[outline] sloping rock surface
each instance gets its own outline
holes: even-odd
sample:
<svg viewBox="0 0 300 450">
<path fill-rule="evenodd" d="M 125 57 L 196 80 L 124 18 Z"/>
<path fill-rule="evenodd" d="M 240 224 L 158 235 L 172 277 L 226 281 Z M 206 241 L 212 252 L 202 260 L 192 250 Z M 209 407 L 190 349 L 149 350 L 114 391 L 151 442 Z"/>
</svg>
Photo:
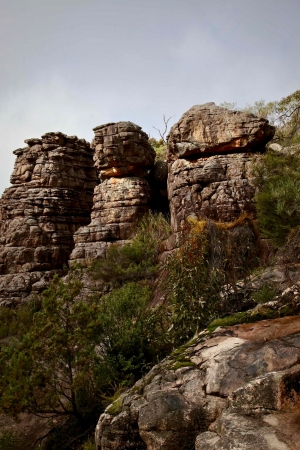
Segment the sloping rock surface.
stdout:
<svg viewBox="0 0 300 450">
<path fill-rule="evenodd" d="M 12 187 L 6 189 L 0 201 L 0 301 L 9 302 L 18 301 L 27 296 L 32 290 L 39 291 L 45 287 L 54 270 L 60 270 L 67 261 L 74 245 L 73 235 L 80 226 L 89 223 L 92 204 L 92 195 L 96 180 L 96 174 L 93 164 L 93 155 L 88 142 L 75 136 L 67 136 L 59 132 L 44 134 L 41 139 L 26 139 L 27 147 L 14 151 L 17 156 L 13 173 L 11 177 Z"/>
<path fill-rule="evenodd" d="M 148 142 L 148 136 L 136 125 L 131 122 L 121 122 L 94 127 L 95 135 L 92 145 L 95 151 L 94 156 L 95 166 L 101 183 L 94 190 L 93 206 L 90 223 L 86 226 L 80 228 L 74 235 L 75 247 L 70 257 L 70 264 L 74 264 L 75 261 L 84 264 L 90 264 L 93 259 L 104 257 L 109 246 L 114 242 L 122 243 L 130 238 L 133 232 L 133 224 L 149 210 L 151 191 L 149 184 L 145 178 L 149 169 L 154 165 L 155 152 Z"/>
<path fill-rule="evenodd" d="M 107 408 L 100 418 L 96 430 L 96 438 L 97 448 L 103 450 L 145 449 L 150 450 L 186 450 L 194 447 L 198 450 L 260 449 L 265 450 L 284 449 L 296 449 L 299 442 L 300 396 L 300 316 L 297 316 L 217 329 L 213 334 L 200 336 L 176 351 L 171 356 L 155 367 L 131 389 Z"/>
</svg>

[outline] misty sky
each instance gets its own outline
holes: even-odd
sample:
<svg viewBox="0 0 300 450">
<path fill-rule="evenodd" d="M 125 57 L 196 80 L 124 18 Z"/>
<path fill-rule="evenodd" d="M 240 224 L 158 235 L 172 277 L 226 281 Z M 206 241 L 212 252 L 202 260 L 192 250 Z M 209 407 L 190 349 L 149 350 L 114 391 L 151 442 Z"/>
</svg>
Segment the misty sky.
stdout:
<svg viewBox="0 0 300 450">
<path fill-rule="evenodd" d="M 162 128 L 162 115 L 174 116 L 172 123 L 176 122 L 185 111 L 194 105 L 212 101 L 218 104 L 224 101 L 235 102 L 241 107 L 258 100 L 278 100 L 300 88 L 300 25 L 300 0 L 0 0 L 0 127 L 1 137 L 0 194 L 8 185 L 15 158 L 11 151 L 24 145 L 24 139 L 40 136 L 47 131 L 58 131 L 90 140 L 93 136 L 92 127 L 111 121 L 130 120 L 141 126 L 149 134 L 158 137 L 152 126 Z"/>
</svg>

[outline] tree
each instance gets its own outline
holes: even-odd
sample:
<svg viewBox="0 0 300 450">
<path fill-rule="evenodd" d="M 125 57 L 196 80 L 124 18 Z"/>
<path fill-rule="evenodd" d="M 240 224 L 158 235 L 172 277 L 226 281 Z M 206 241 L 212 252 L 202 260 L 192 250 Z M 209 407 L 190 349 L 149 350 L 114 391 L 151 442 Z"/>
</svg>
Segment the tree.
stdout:
<svg viewBox="0 0 300 450">
<path fill-rule="evenodd" d="M 168 130 L 168 124 L 170 120 L 170 119 L 174 117 L 174 115 L 169 117 L 168 120 L 164 114 L 163 116 L 164 128 L 162 129 L 161 130 L 153 126 L 153 128 L 157 130 L 159 133 L 160 137 L 162 140 L 164 145 L 166 145 L 167 144 L 166 139 L 166 134 Z"/>
<path fill-rule="evenodd" d="M 50 288 L 43 293 L 42 309 L 34 315 L 32 327 L 24 336 L 20 342 L 12 341 L 1 349 L 0 360 L 3 370 L 0 382 L 0 392 L 1 396 L 0 405 L 2 411 L 11 414 L 17 414 L 24 411 L 45 417 L 62 416 L 73 416 L 82 421 L 86 408 L 92 409 L 90 402 L 94 402 L 98 386 L 95 374 L 95 368 L 99 361 L 96 349 L 97 333 L 101 325 L 97 319 L 97 305 L 90 302 L 76 299 L 81 289 L 81 282 L 70 274 L 67 284 L 56 276 Z"/>
<path fill-rule="evenodd" d="M 298 90 L 288 96 L 281 99 L 277 106 L 277 111 L 278 117 L 276 118 L 279 130 L 278 134 L 280 139 L 287 142 L 292 142 L 297 136 L 299 140 L 300 120 L 300 90 Z"/>
<path fill-rule="evenodd" d="M 254 168 L 254 179 L 258 190 L 255 198 L 260 229 L 266 237 L 270 238 L 276 244 L 283 244 L 288 233 L 294 228 L 300 225 L 300 156 L 299 151 L 273 152 L 271 151 L 267 152 Z"/>
</svg>

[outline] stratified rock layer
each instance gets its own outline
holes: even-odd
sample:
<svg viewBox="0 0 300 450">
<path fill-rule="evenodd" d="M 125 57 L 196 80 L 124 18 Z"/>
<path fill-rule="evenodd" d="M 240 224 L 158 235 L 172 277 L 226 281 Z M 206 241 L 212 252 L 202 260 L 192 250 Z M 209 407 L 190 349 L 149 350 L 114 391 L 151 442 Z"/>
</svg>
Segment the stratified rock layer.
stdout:
<svg viewBox="0 0 300 450">
<path fill-rule="evenodd" d="M 100 181 L 99 185 L 94 190 L 93 208 L 91 216 L 91 223 L 87 226 L 81 228 L 74 234 L 75 248 L 70 257 L 70 264 L 77 262 L 84 264 L 90 264 L 93 259 L 104 257 L 109 246 L 114 242 L 124 242 L 132 236 L 134 223 L 149 210 L 151 192 L 149 184 L 144 177 L 148 174 L 148 170 L 153 166 L 155 155 L 154 151 L 148 142 L 148 136 L 136 125 L 131 122 L 121 122 L 117 123 L 104 125 L 94 128 L 95 134 L 92 146 L 95 150 L 94 159 Z"/>
<path fill-rule="evenodd" d="M 274 127 L 270 125 L 266 119 L 255 117 L 254 115 L 239 111 L 233 111 L 217 106 L 213 102 L 194 106 L 184 113 L 178 122 L 171 129 L 168 138 L 168 160 L 176 158 L 187 158 L 196 155 L 214 153 L 220 154 L 225 153 L 240 152 L 244 152 L 262 149 L 267 142 L 273 137 L 275 131 Z"/>
<path fill-rule="evenodd" d="M 239 217 L 243 212 L 254 213 L 253 197 L 254 193 L 254 187 L 251 182 L 251 171 L 252 153 L 264 150 L 266 143 L 274 136 L 274 127 L 269 125 L 268 121 L 243 112 L 231 111 L 217 106 L 213 103 L 194 106 L 183 115 L 177 124 L 172 127 L 168 139 L 168 159 L 169 163 L 168 192 L 170 207 L 172 231 L 179 231 L 188 217 L 203 218 L 226 222 L 233 221 Z"/>
<path fill-rule="evenodd" d="M 41 139 L 26 139 L 27 147 L 14 151 L 17 156 L 13 173 L 11 177 L 12 187 L 6 189 L 0 201 L 0 302 L 14 302 L 26 297 L 33 290 L 39 290 L 44 288 L 53 270 L 61 270 L 66 263 L 74 245 L 73 235 L 80 226 L 89 223 L 93 189 L 96 184 L 96 173 L 93 166 L 92 151 L 88 142 L 75 136 L 70 137 L 58 132 L 44 134 Z"/>
<path fill-rule="evenodd" d="M 256 323 L 224 328 L 220 328 L 210 335 L 199 337 L 175 352 L 174 354 L 155 367 L 131 389 L 109 406 L 101 416 L 96 429 L 96 445 L 99 450 L 145 449 L 150 450 L 180 450 L 192 448 L 199 450 L 234 450 L 258 448 L 264 450 L 295 450 L 299 448 L 300 392 L 299 388 L 300 374 L 300 316 L 263 321 Z"/>
</svg>

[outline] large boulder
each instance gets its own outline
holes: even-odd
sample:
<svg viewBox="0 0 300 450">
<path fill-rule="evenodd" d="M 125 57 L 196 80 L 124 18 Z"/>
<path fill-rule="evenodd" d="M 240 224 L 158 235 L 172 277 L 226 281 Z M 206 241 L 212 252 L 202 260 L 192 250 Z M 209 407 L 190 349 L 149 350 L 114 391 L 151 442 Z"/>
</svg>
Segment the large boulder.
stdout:
<svg viewBox="0 0 300 450">
<path fill-rule="evenodd" d="M 101 125 L 94 128 L 95 135 L 91 147 L 95 150 L 94 159 L 99 176 L 101 180 L 112 177 L 122 177 L 131 175 L 144 177 L 149 169 L 154 165 L 155 153 L 148 140 L 148 135 L 137 125 L 131 122 L 119 122 Z"/>
<path fill-rule="evenodd" d="M 96 449 L 107 450 L 141 449 L 154 450 L 186 450 L 196 446 L 196 450 L 247 449 L 259 448 L 263 450 L 285 449 L 296 449 L 299 441 L 299 432 L 296 425 L 300 419 L 300 316 L 289 317 L 218 329 L 210 335 L 201 335 L 174 353 L 150 371 L 144 378 L 107 408 L 100 418 L 96 430 Z"/>
<path fill-rule="evenodd" d="M 190 158 L 198 155 L 217 154 L 226 154 L 234 152 L 244 152 L 258 150 L 262 150 L 267 142 L 274 136 L 275 128 L 268 123 L 268 120 L 240 111 L 233 111 L 217 106 L 212 102 L 201 105 L 195 105 L 182 115 L 180 119 L 171 129 L 168 138 L 168 156 L 169 160 L 180 158 Z"/>
</svg>

